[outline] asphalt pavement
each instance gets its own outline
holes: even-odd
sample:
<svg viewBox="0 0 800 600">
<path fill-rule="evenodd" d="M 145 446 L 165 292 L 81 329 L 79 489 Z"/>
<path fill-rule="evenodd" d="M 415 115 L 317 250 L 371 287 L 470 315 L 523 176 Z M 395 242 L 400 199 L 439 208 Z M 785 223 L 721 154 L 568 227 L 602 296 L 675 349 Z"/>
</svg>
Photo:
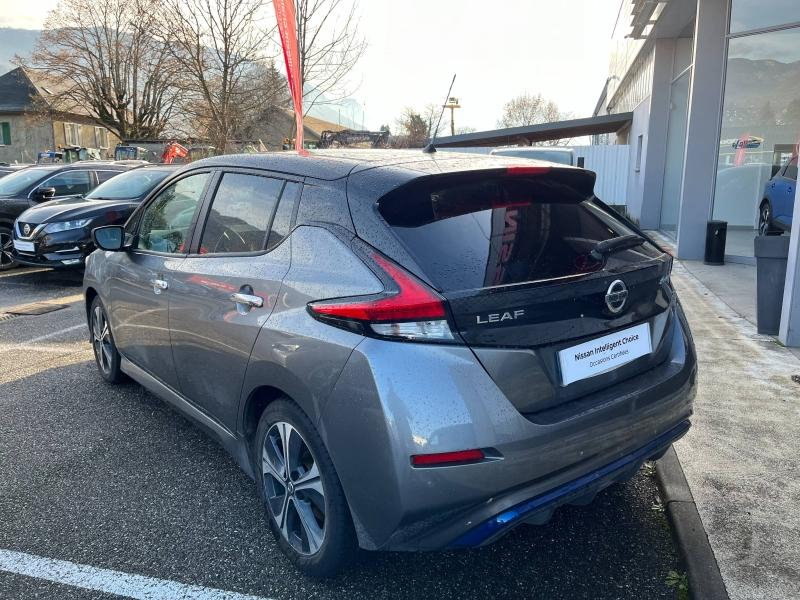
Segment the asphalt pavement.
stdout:
<svg viewBox="0 0 800 600">
<path fill-rule="evenodd" d="M 544 526 L 522 526 L 492 546 L 478 550 L 432 553 L 363 553 L 354 568 L 334 580 L 318 581 L 299 576 L 274 543 L 252 483 L 221 448 L 187 420 L 133 382 L 111 387 L 96 373 L 84 317 L 79 275 L 29 269 L 0 273 L 0 316 L 19 304 L 44 301 L 69 306 L 41 315 L 0 318 L 0 599 L 55 598 L 119 598 L 97 590 L 114 589 L 131 597 L 240 598 L 239 594 L 264 598 L 464 598 L 677 598 L 676 590 L 667 584 L 668 572 L 681 570 L 652 474 L 645 469 L 627 483 L 608 488 L 587 507 L 564 507 Z M 78 588 L 69 576 L 75 570 L 92 575 L 81 580 L 88 589 Z"/>
</svg>

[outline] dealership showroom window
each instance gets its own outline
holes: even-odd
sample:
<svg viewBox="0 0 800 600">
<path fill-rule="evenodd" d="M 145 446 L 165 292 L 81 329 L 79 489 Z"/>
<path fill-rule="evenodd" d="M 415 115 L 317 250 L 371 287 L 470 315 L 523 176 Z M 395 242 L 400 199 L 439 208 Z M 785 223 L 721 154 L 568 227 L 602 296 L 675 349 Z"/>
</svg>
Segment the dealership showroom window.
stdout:
<svg viewBox="0 0 800 600">
<path fill-rule="evenodd" d="M 760 214 L 768 197 L 773 204 L 771 217 L 778 223 L 769 233 L 778 233 L 791 214 L 797 175 L 797 145 L 800 140 L 800 2 L 796 0 L 732 0 L 731 9 L 724 97 L 713 211 L 713 218 L 728 222 L 727 254 L 753 257 L 753 238 L 758 230 Z"/>
</svg>

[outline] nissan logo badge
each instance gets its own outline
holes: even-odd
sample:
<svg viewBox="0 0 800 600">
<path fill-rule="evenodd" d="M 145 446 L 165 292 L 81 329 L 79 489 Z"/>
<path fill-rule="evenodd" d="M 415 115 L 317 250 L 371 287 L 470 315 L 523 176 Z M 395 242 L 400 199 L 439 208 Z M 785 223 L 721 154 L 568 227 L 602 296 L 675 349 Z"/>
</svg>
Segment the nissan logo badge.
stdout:
<svg viewBox="0 0 800 600">
<path fill-rule="evenodd" d="M 626 304 L 629 292 L 623 281 L 619 280 L 615 280 L 610 285 L 605 296 L 605 303 L 611 313 L 616 314 L 622 311 Z"/>
</svg>

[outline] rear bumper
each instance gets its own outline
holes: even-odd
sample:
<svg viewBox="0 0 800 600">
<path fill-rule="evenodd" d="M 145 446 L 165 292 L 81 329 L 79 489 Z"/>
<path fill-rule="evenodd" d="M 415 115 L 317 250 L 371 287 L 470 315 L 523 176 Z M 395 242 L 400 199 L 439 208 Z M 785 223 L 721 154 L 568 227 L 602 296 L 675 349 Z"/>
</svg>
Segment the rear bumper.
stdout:
<svg viewBox="0 0 800 600">
<path fill-rule="evenodd" d="M 557 487 L 546 493 L 531 497 L 486 519 L 477 526 L 456 538 L 448 547 L 455 548 L 474 547 L 488 544 L 498 539 L 520 524 L 526 522 L 542 523 L 547 521 L 555 508 L 565 504 L 584 504 L 591 500 L 598 492 L 612 484 L 630 479 L 642 466 L 645 461 L 660 457 L 674 441 L 679 439 L 688 432 L 691 423 L 687 420 L 659 436 L 647 444 L 602 467 Z M 501 499 L 502 503 L 516 502 L 518 498 L 531 492 L 526 488 Z M 479 507 L 473 516 L 480 518 L 480 513 L 486 510 Z"/>
</svg>

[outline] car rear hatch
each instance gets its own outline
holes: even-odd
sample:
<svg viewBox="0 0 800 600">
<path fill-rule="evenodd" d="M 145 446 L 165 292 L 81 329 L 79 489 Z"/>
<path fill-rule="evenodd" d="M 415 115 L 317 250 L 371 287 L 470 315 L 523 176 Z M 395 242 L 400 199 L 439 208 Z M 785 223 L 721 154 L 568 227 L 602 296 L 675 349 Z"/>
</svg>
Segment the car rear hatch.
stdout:
<svg viewBox="0 0 800 600">
<path fill-rule="evenodd" d="M 668 282 L 671 258 L 593 197 L 594 175 L 577 168 L 517 167 L 422 177 L 391 192 L 378 201 L 378 211 L 416 263 L 412 267 L 447 299 L 454 327 L 499 386 L 520 411 L 527 414 L 548 410 L 644 372 L 663 361 L 668 353 L 672 292 Z"/>
</svg>

